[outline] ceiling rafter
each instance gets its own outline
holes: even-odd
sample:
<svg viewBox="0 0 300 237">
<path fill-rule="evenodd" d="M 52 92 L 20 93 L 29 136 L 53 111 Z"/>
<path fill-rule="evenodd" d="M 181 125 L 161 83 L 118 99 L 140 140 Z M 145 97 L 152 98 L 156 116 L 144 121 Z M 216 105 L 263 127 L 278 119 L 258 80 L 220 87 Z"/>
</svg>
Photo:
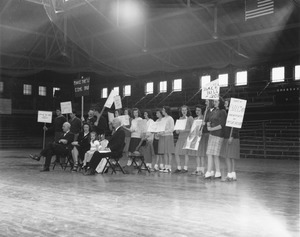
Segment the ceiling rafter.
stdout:
<svg viewBox="0 0 300 237">
<path fill-rule="evenodd" d="M 226 36 L 220 37 L 220 40 L 226 41 L 239 39 L 257 35 L 272 33 L 279 31 L 281 31 L 291 29 L 300 28 L 300 23 L 296 23 L 285 26 L 281 26 L 271 27 L 266 29 L 262 29 L 244 33 L 239 34 L 230 36 Z M 189 43 L 176 45 L 174 46 L 170 46 L 170 48 L 174 50 L 179 49 L 190 47 L 202 46 L 205 45 L 217 43 L 218 42 L 214 39 L 210 39 L 206 40 L 201 40 Z M 141 53 L 136 53 L 134 54 L 128 55 L 121 57 L 118 58 L 118 60 L 124 60 L 141 56 L 143 54 Z M 155 49 L 154 48 L 153 53 L 161 53 L 166 51 L 169 50 L 165 48 L 161 48 L 159 49 Z M 111 59 L 107 59 L 106 61 L 107 63 L 111 61 Z"/>
</svg>

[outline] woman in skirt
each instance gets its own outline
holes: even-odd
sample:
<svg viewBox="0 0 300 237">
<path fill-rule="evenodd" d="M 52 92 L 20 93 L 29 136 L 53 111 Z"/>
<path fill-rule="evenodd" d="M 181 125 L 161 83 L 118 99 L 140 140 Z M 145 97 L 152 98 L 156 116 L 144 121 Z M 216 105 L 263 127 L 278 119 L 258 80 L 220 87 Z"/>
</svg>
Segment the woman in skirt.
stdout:
<svg viewBox="0 0 300 237">
<path fill-rule="evenodd" d="M 224 140 L 221 152 L 221 157 L 226 159 L 225 160 L 226 164 L 228 173 L 227 172 L 227 176 L 224 181 L 235 181 L 237 180 L 236 176 L 235 167 L 235 161 L 236 159 L 240 159 L 240 144 L 239 133 L 239 129 L 237 128 L 227 127 L 226 125 L 224 135 Z M 228 111 L 230 103 L 230 98 L 225 100 L 225 108 L 228 113 Z"/>
<path fill-rule="evenodd" d="M 126 129 L 131 132 L 131 134 L 129 146 L 128 150 L 129 154 L 129 156 L 135 151 L 139 145 L 141 141 L 141 129 L 139 126 L 139 122 L 143 120 L 142 119 L 140 116 L 140 112 L 139 109 L 135 108 L 134 107 L 132 111 L 133 115 L 133 119 L 131 122 L 131 126 L 129 129 L 125 127 L 125 129 Z M 128 159 L 127 166 L 130 166 L 132 162 L 131 159 Z"/>
<path fill-rule="evenodd" d="M 171 110 L 169 106 L 163 106 L 162 111 L 163 117 L 164 115 L 163 119 L 166 125 L 165 124 L 165 129 L 163 132 L 159 132 L 160 137 L 159 141 L 158 152 L 159 153 L 164 155 L 165 163 L 165 167 L 163 171 L 165 173 L 169 173 L 171 172 L 172 154 L 175 150 L 174 143 L 173 130 L 174 132 L 174 121 L 172 117 L 170 116 L 171 112 Z"/>
<path fill-rule="evenodd" d="M 189 158 L 188 154 L 189 150 L 187 149 L 183 149 L 184 146 L 189 135 L 193 122 L 193 118 L 191 115 L 189 108 L 185 105 L 184 104 L 181 108 L 181 115 L 180 120 L 186 120 L 186 125 L 184 130 L 176 130 L 176 133 L 179 134 L 178 139 L 176 143 L 175 150 L 175 157 L 177 165 L 177 169 L 173 172 L 176 173 L 184 173 L 188 172 L 188 164 Z M 180 156 L 184 156 L 185 157 L 185 161 L 183 171 L 180 164 Z"/>
<path fill-rule="evenodd" d="M 202 106 L 200 105 L 196 105 L 195 108 L 196 118 L 195 116 L 194 120 L 202 120 L 202 124 L 199 130 L 200 141 L 199 145 L 198 150 L 189 150 L 189 155 L 193 157 L 196 157 L 196 170 L 191 174 L 194 175 L 199 175 L 204 174 L 204 156 L 200 156 L 200 148 L 201 140 L 205 139 L 204 138 L 203 133 L 203 128 L 204 124 L 202 112 Z"/>
<path fill-rule="evenodd" d="M 124 116 L 128 116 L 129 118 L 129 125 L 123 125 L 125 133 L 125 146 L 123 152 L 124 150 L 125 156 L 126 157 L 128 158 L 128 152 L 129 146 L 131 135 L 131 133 L 129 129 L 130 129 L 131 125 L 132 118 L 131 117 L 131 112 L 128 108 L 124 108 Z"/>
<path fill-rule="evenodd" d="M 151 171 L 163 171 L 164 167 L 164 165 L 162 159 L 162 154 L 161 154 L 158 152 L 159 142 L 160 137 L 158 133 L 154 133 L 154 137 L 153 142 L 154 153 L 156 157 L 156 161 L 154 167 L 155 168 Z M 156 111 L 156 115 L 157 119 L 156 122 L 160 122 L 161 121 L 163 117 L 162 113 L 160 109 L 157 109 Z M 159 166 L 157 165 L 160 164 Z"/>
<path fill-rule="evenodd" d="M 219 100 L 214 100 L 214 108 L 209 117 L 209 121 L 207 123 L 207 129 L 209 133 L 209 137 L 208 142 L 207 149 L 206 153 L 208 158 L 208 164 L 207 171 L 205 175 L 205 179 L 212 178 L 213 176 L 211 172 L 214 163 L 216 171 L 214 178 L 221 178 L 220 166 L 220 162 L 219 158 L 222 145 L 224 137 L 224 129 L 226 121 L 226 112 L 224 109 L 224 103 L 223 99 L 219 96 Z"/>
<path fill-rule="evenodd" d="M 147 129 L 143 135 L 142 136 L 144 141 L 141 146 L 139 151 L 142 153 L 145 159 L 146 166 L 151 170 L 152 170 L 152 158 L 154 155 L 153 142 L 154 134 L 150 132 L 147 132 L 148 128 L 149 128 L 150 124 L 154 123 L 153 119 L 152 118 L 151 112 L 150 110 L 146 110 L 143 114 L 144 115 L 144 119 L 146 122 L 146 129 Z"/>
</svg>

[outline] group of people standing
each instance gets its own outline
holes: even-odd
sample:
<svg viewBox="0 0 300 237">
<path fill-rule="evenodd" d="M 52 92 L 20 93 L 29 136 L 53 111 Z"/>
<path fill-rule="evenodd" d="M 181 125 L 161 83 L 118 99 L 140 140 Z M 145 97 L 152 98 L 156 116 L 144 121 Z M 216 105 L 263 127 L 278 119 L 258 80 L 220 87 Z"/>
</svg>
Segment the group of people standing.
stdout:
<svg viewBox="0 0 300 237">
<path fill-rule="evenodd" d="M 72 152 L 72 156 L 74 161 L 73 172 L 82 167 L 89 170 L 94 156 L 99 156 L 99 151 L 105 149 L 110 146 L 111 141 L 105 140 L 105 135 L 109 128 L 115 140 L 119 140 L 119 146 L 122 147 L 124 156 L 128 159 L 125 169 L 132 166 L 131 155 L 139 151 L 144 157 L 146 164 L 151 171 L 155 172 L 172 173 L 172 160 L 174 155 L 176 164 L 175 174 L 188 173 L 189 159 L 196 159 L 196 165 L 195 169 L 191 174 L 193 175 L 202 176 L 206 179 L 217 178 L 221 178 L 220 159 L 225 159 L 225 163 L 227 168 L 227 175 L 224 181 L 231 181 L 236 180 L 235 162 L 240 156 L 239 134 L 238 129 L 225 126 L 230 99 L 224 101 L 221 97 L 217 100 L 206 100 L 206 105 L 195 105 L 195 111 L 196 117 L 192 117 L 189 107 L 185 105 L 181 106 L 180 111 L 180 120 L 186 120 L 185 130 L 174 130 L 175 124 L 170 107 L 164 106 L 160 109 L 155 109 L 156 121 L 164 121 L 165 126 L 163 131 L 154 133 L 141 128 L 141 121 L 143 121 L 147 128 L 154 122 L 151 110 L 144 110 L 142 119 L 140 110 L 137 108 L 120 110 L 116 110 L 114 114 L 115 118 L 113 122 L 108 124 L 105 119 L 98 110 L 89 110 L 87 118 L 83 121 L 76 117 L 75 113 L 71 113 L 69 122 L 66 122 L 65 117 L 61 115 L 59 110 L 56 111 L 57 116 L 54 122 L 55 139 L 57 143 L 61 138 L 59 132 L 59 127 L 58 123 L 70 125 L 70 132 L 75 135 L 72 141 L 67 141 L 68 145 Z M 184 146 L 191 131 L 194 120 L 202 120 L 202 126 L 196 131 L 200 139 L 199 145 L 197 150 L 187 149 Z M 129 118 L 129 124 L 123 126 L 117 118 L 122 115 L 127 115 Z M 174 133 L 179 136 L 175 144 L 174 142 Z M 115 138 L 117 136 L 124 136 L 124 141 Z M 182 168 L 180 157 L 184 157 L 184 163 Z M 32 156 L 32 158 L 39 157 L 46 153 L 42 153 L 38 156 Z M 119 135 L 115 134 L 117 130 L 122 130 L 122 132 L 118 131 Z M 49 170 L 49 166 L 43 169 Z M 95 172 L 88 172 L 89 175 Z M 98 163 L 101 161 L 97 159 Z"/>
</svg>

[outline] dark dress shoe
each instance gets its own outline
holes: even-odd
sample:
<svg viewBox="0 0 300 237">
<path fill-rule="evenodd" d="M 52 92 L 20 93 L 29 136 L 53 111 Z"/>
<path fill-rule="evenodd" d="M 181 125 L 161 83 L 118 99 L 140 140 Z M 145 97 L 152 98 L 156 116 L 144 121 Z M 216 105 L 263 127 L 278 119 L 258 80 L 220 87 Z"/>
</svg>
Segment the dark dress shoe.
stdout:
<svg viewBox="0 0 300 237">
<path fill-rule="evenodd" d="M 43 169 L 39 171 L 41 172 L 45 172 L 50 171 L 49 168 L 43 168 Z"/>
</svg>

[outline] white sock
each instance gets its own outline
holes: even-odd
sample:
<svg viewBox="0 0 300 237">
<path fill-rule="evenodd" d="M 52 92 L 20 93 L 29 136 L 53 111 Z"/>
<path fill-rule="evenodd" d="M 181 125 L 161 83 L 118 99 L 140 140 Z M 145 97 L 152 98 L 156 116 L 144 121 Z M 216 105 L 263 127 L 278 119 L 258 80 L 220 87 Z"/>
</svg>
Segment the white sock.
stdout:
<svg viewBox="0 0 300 237">
<path fill-rule="evenodd" d="M 149 163 L 146 165 L 150 168 L 152 168 L 152 164 L 150 163 Z"/>
<path fill-rule="evenodd" d="M 232 173 L 228 173 L 227 176 L 229 178 L 233 178 L 232 175 Z"/>
<path fill-rule="evenodd" d="M 200 172 L 201 171 L 201 167 L 197 167 L 196 170 L 196 171 Z"/>
<path fill-rule="evenodd" d="M 181 170 L 181 166 L 177 166 L 177 169 L 180 170 Z"/>
<path fill-rule="evenodd" d="M 232 178 L 235 179 L 236 179 L 236 172 L 231 172 Z"/>
<path fill-rule="evenodd" d="M 209 177 L 213 175 L 210 174 L 212 173 L 208 171 L 205 173 L 205 177 Z"/>
<path fill-rule="evenodd" d="M 160 169 L 164 169 L 164 164 L 160 164 Z"/>
<path fill-rule="evenodd" d="M 158 164 L 155 164 L 154 167 L 156 169 L 158 169 Z"/>
<path fill-rule="evenodd" d="M 200 170 L 203 174 L 204 172 L 204 167 L 200 167 Z"/>
<path fill-rule="evenodd" d="M 186 166 L 184 166 L 184 170 L 188 170 L 188 167 Z"/>
<path fill-rule="evenodd" d="M 216 177 L 221 177 L 221 173 L 218 171 L 216 171 L 215 176 Z"/>
<path fill-rule="evenodd" d="M 214 171 L 209 172 L 211 173 L 211 176 L 214 176 L 215 172 L 214 174 Z"/>
</svg>

